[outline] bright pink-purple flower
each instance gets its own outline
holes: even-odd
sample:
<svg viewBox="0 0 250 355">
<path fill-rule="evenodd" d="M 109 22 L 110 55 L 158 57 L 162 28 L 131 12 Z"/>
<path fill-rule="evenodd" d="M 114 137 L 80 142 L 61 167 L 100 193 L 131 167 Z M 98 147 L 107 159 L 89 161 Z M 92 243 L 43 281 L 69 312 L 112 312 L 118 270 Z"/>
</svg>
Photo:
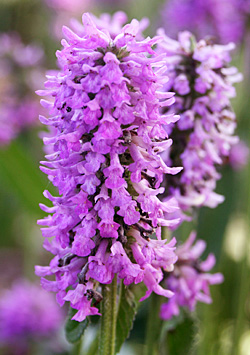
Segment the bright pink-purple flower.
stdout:
<svg viewBox="0 0 250 355">
<path fill-rule="evenodd" d="M 100 285 L 110 283 L 116 274 L 126 284 L 145 282 L 148 290 L 146 296 L 153 292 L 169 297 L 173 294 L 159 285 L 163 278 L 163 270 L 170 270 L 177 259 L 174 252 L 175 239 L 169 243 L 161 239 L 161 227 L 167 225 L 166 215 L 176 209 L 172 204 L 161 202 L 156 196 L 164 190 L 160 185 L 165 174 L 176 174 L 182 168 L 169 168 L 159 154 L 172 144 L 167 135 L 164 126 L 176 119 L 173 115 L 161 116 L 159 109 L 173 104 L 173 93 L 162 93 L 162 58 L 155 53 L 152 47 L 159 39 L 158 37 L 137 40 L 141 35 L 141 24 L 136 20 L 124 26 L 117 35 L 97 26 L 90 15 L 84 13 L 82 27 L 75 33 L 65 26 L 63 30 L 66 38 L 62 42 L 64 48 L 56 53 L 62 71 L 48 77 L 45 87 L 39 94 L 54 97 L 53 103 L 42 100 L 42 104 L 50 109 L 50 118 L 41 117 L 41 121 L 55 129 L 55 134 L 43 139 L 44 143 L 52 146 L 53 150 L 41 168 L 48 176 L 49 180 L 58 188 L 61 197 L 53 197 L 47 190 L 44 195 L 53 203 L 53 207 L 40 206 L 51 215 L 38 222 L 47 227 L 41 229 L 45 238 L 52 237 L 51 243 L 46 239 L 45 248 L 55 255 L 49 267 L 37 267 L 36 272 L 42 279 L 42 285 L 48 290 L 57 292 L 57 300 L 61 304 L 69 300 L 72 307 L 79 310 L 73 318 L 80 321 L 89 315 L 99 314 L 93 300 Z M 55 281 L 50 281 L 44 278 L 48 275 L 55 275 Z M 155 233 L 158 240 L 151 240 L 150 236 Z"/>
</svg>

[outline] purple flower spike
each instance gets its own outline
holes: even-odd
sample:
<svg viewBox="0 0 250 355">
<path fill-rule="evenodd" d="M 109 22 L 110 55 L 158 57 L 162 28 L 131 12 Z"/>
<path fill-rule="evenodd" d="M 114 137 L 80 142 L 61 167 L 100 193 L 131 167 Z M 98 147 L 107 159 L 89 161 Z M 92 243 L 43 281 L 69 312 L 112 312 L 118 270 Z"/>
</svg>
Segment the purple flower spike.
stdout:
<svg viewBox="0 0 250 355">
<path fill-rule="evenodd" d="M 182 164 L 184 169 L 179 175 L 166 177 L 166 184 L 168 188 L 168 195 L 176 198 L 182 211 L 192 213 L 195 208 L 205 206 L 213 208 L 223 201 L 224 197 L 215 193 L 216 183 L 220 178 L 217 167 L 224 164 L 228 159 L 231 149 L 238 141 L 238 137 L 234 136 L 236 125 L 236 119 L 229 100 L 235 96 L 234 83 L 241 80 L 241 74 L 233 67 L 229 67 L 230 57 L 229 53 L 234 47 L 233 43 L 226 45 L 215 45 L 203 40 L 197 42 L 190 32 L 183 32 L 179 34 L 178 42 L 167 37 L 161 29 L 158 34 L 164 35 L 164 39 L 159 45 L 159 52 L 165 53 L 167 57 L 168 69 L 166 73 L 170 79 L 165 85 L 165 91 L 176 90 L 176 102 L 169 108 L 165 108 L 163 113 L 170 114 L 174 112 L 180 115 L 179 121 L 175 124 L 166 126 L 167 131 L 173 139 L 173 144 L 169 150 L 163 154 L 163 158 L 166 163 L 175 165 Z M 188 218 L 182 214 L 183 220 Z"/>
<path fill-rule="evenodd" d="M 209 290 L 209 286 L 223 282 L 223 275 L 219 273 L 213 274 L 206 273 L 213 268 L 215 262 L 215 258 L 213 254 L 210 254 L 205 261 L 201 262 L 199 258 L 203 252 L 206 246 L 206 242 L 199 240 L 193 245 L 196 235 L 193 231 L 185 243 L 176 249 L 176 255 L 178 256 L 178 260 L 172 272 L 168 274 L 165 280 L 168 289 L 172 291 L 174 295 L 168 302 L 163 304 L 161 308 L 161 318 L 167 320 L 178 315 L 180 311 L 180 307 L 186 307 L 193 312 L 198 301 L 206 303 L 211 303 L 212 301 Z"/>
<path fill-rule="evenodd" d="M 162 10 L 162 18 L 161 23 L 162 25 L 170 36 L 177 36 L 179 31 L 187 30 L 193 33 L 200 38 L 207 36 L 215 36 L 216 40 L 223 44 L 232 41 L 237 43 L 242 41 L 246 32 L 249 13 L 249 0 L 183 0 L 167 0 Z"/>
<path fill-rule="evenodd" d="M 163 277 L 163 270 L 171 270 L 176 260 L 174 249 L 175 240 L 167 245 L 165 240 L 161 240 L 161 226 L 178 223 L 164 219 L 177 208 L 173 202 L 161 202 L 156 196 L 165 190 L 159 187 L 165 174 L 176 174 L 182 168 L 169 168 L 159 155 L 171 146 L 172 141 L 168 139 L 164 126 L 178 119 L 172 114 L 161 117 L 160 108 L 173 104 L 173 93 L 161 93 L 164 70 L 162 60 L 151 48 L 160 38 L 141 39 L 142 24 L 135 20 L 121 28 L 118 35 L 113 29 L 110 34 L 108 25 L 88 14 L 83 14 L 83 26 L 75 24 L 76 32 L 64 27 L 63 50 L 56 52 L 61 69 L 57 74 L 48 76 L 48 80 L 45 84 L 47 90 L 42 90 L 37 94 L 53 96 L 54 100 L 53 107 L 42 100 L 43 106 L 49 106 L 51 118 L 42 118 L 42 122 L 52 127 L 50 136 L 44 139 L 45 144 L 49 144 L 53 150 L 41 168 L 48 176 L 51 182 L 59 189 L 61 197 L 53 197 L 47 191 L 45 195 L 53 204 L 53 208 L 41 207 L 52 215 L 37 223 L 48 227 L 42 229 L 45 238 L 52 237 L 52 242 L 46 241 L 45 248 L 55 255 L 49 267 L 36 267 L 36 274 L 42 276 L 42 284 L 48 290 L 56 292 L 59 305 L 69 300 L 72 307 L 78 310 L 74 318 L 79 321 L 92 314 L 99 314 L 97 309 L 91 301 L 100 285 L 111 283 L 115 274 L 126 284 L 144 282 L 148 288 L 147 297 L 153 292 L 169 297 L 173 294 L 159 285 Z M 55 281 L 45 280 L 46 275 L 55 275 Z M 150 236 L 155 232 L 159 240 L 151 240 Z"/>
<path fill-rule="evenodd" d="M 14 33 L 2 33 L 0 36 L 0 81 L 2 84 L 0 88 L 0 147 L 7 145 L 23 131 L 38 123 L 37 117 L 40 109 L 39 102 L 34 94 L 34 90 L 38 88 L 41 83 L 42 71 L 40 66 L 43 53 L 42 49 L 33 45 L 24 45 L 21 41 L 18 34 Z"/>
</svg>

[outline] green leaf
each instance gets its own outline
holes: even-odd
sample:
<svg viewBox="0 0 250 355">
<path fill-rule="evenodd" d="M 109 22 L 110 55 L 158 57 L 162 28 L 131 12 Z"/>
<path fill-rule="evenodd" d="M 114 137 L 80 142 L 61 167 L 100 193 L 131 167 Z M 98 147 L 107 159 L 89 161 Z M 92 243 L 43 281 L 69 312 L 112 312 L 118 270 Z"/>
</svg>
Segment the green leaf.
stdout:
<svg viewBox="0 0 250 355">
<path fill-rule="evenodd" d="M 71 319 L 77 312 L 77 310 L 73 309 L 70 306 L 68 316 L 65 327 L 66 338 L 70 343 L 74 343 L 78 342 L 83 334 L 89 323 L 89 322 L 88 318 L 81 322 L 76 321 Z"/>
<path fill-rule="evenodd" d="M 185 317 L 184 316 L 183 312 L 180 311 L 180 314 L 177 316 L 173 316 L 170 320 L 166 321 L 164 321 L 161 331 L 161 342 L 165 336 L 169 332 L 174 331 L 177 327 L 179 325 L 184 322 Z"/>
<path fill-rule="evenodd" d="M 133 324 L 138 307 L 139 299 L 130 289 L 121 284 L 120 295 L 120 299 L 117 317 L 116 332 L 116 343 L 115 350 L 117 354 L 120 350 L 122 345 L 128 337 L 133 325 Z"/>
<path fill-rule="evenodd" d="M 192 318 L 187 316 L 180 324 L 181 318 L 176 318 L 176 324 L 169 324 L 169 328 L 167 334 L 167 342 L 168 354 L 188 355 L 193 353 L 193 348 L 195 340 L 195 335 L 197 332 L 197 326 L 195 320 Z M 169 323 L 171 322 L 166 322 Z"/>
</svg>

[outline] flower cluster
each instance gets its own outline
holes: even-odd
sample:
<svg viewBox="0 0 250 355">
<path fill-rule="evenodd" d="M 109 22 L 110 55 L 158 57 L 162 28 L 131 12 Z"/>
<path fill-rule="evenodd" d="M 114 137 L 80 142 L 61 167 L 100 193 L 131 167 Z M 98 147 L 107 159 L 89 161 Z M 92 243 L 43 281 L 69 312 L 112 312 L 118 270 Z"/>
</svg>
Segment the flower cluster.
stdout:
<svg viewBox="0 0 250 355">
<path fill-rule="evenodd" d="M 161 12 L 162 16 L 161 22 L 162 26 L 166 29 L 169 36 L 176 37 L 179 31 L 188 30 L 200 38 L 202 38 L 208 35 L 215 36 L 216 40 L 225 44 L 232 41 L 237 43 L 242 41 L 245 34 L 247 22 L 249 14 L 249 0 L 183 0 L 168 0 L 165 4 Z"/>
<path fill-rule="evenodd" d="M 11 288 L 1 292 L 0 305 L 0 346 L 8 345 L 17 349 L 17 354 L 26 353 L 30 341 L 35 342 L 47 339 L 52 338 L 59 329 L 63 319 L 63 313 L 57 306 L 55 299 L 52 295 L 46 292 L 38 285 L 33 284 L 26 280 L 19 280 L 14 283 Z"/>
<path fill-rule="evenodd" d="M 0 92 L 1 97 L 0 108 L 0 146 L 7 144 L 18 135 L 20 131 L 28 127 L 36 122 L 39 110 L 39 103 L 36 97 L 33 93 L 34 89 L 34 83 L 39 76 L 39 70 L 37 67 L 43 55 L 43 51 L 38 47 L 31 45 L 26 46 L 22 44 L 18 35 L 5 33 L 0 36 L 0 77 L 1 81 Z"/>
<path fill-rule="evenodd" d="M 234 67 L 227 67 L 230 60 L 229 51 L 234 48 L 233 44 L 223 45 L 214 45 L 202 40 L 196 43 L 194 37 L 188 32 L 181 32 L 178 41 L 173 40 L 165 36 L 164 41 L 159 44 L 159 51 L 166 53 L 167 57 L 169 82 L 164 86 L 166 91 L 170 90 L 176 92 L 176 103 L 169 108 L 164 109 L 165 113 L 175 112 L 181 116 L 176 125 L 165 127 L 173 139 L 173 144 L 170 151 L 163 154 L 166 162 L 183 166 L 183 170 L 180 174 L 166 179 L 167 191 L 168 195 L 175 196 L 182 211 L 188 211 L 192 212 L 195 207 L 207 206 L 213 208 L 223 201 L 224 197 L 215 193 L 216 182 L 220 177 L 218 167 L 223 164 L 229 155 L 232 146 L 238 142 L 238 137 L 233 135 L 236 127 L 235 115 L 231 107 L 230 101 L 235 95 L 233 83 L 241 80 L 241 76 Z M 158 32 L 164 35 L 162 30 Z"/>
<path fill-rule="evenodd" d="M 49 228 L 41 228 L 45 239 L 45 248 L 55 255 L 48 267 L 36 267 L 36 274 L 42 277 L 41 282 L 45 289 L 57 292 L 57 300 L 61 304 L 69 300 L 72 307 L 78 310 L 73 319 L 81 321 L 88 315 L 100 314 L 96 305 L 102 298 L 98 285 L 111 283 L 116 273 L 125 285 L 143 282 L 147 288 L 145 298 L 153 292 L 168 297 L 172 296 L 172 292 L 161 287 L 160 283 L 163 278 L 163 270 L 170 271 L 177 259 L 174 250 L 175 240 L 168 242 L 161 240 L 161 227 L 177 224 L 177 220 L 168 221 L 165 216 L 176 208 L 172 200 L 161 202 L 157 196 L 165 190 L 160 186 L 164 176 L 178 173 L 182 168 L 169 168 L 159 154 L 168 149 L 172 142 L 168 137 L 164 127 L 177 119 L 173 114 L 160 115 L 160 108 L 168 106 L 174 102 L 173 93 L 163 92 L 161 88 L 165 80 L 162 56 L 155 53 L 151 48 L 160 38 L 137 40 L 137 35 L 141 30 L 140 23 L 135 20 L 123 27 L 118 35 L 111 35 L 107 29 L 99 29 L 89 14 L 83 14 L 83 33 L 77 34 L 65 26 L 63 30 L 66 39 L 62 40 L 63 49 L 57 55 L 61 70 L 58 74 L 49 76 L 45 85 L 46 89 L 37 93 L 54 97 L 53 103 L 41 99 L 42 104 L 50 111 L 51 118 L 41 117 L 42 123 L 54 127 L 55 135 L 44 139 L 44 143 L 53 146 L 53 151 L 42 164 L 42 169 L 59 191 L 61 197 L 53 197 L 47 190 L 44 195 L 53 203 L 53 207 L 40 206 L 51 215 L 38 222 Z M 50 281 L 44 278 L 48 275 L 55 275 L 55 281 Z M 48 236 L 53 238 L 50 243 Z"/>
<path fill-rule="evenodd" d="M 198 301 L 206 303 L 211 303 L 212 301 L 209 290 L 209 286 L 223 282 L 223 277 L 221 273 L 211 274 L 208 273 L 213 267 L 215 263 L 215 258 L 213 254 L 210 254 L 205 261 L 200 261 L 199 258 L 205 249 L 206 245 L 205 241 L 199 240 L 193 245 L 196 235 L 193 231 L 184 244 L 180 246 L 175 250 L 178 257 L 178 261 L 175 265 L 173 272 L 169 273 L 165 279 L 165 282 L 168 288 L 174 292 L 174 296 L 166 303 L 162 304 L 160 315 L 162 319 L 168 320 L 175 316 L 179 315 L 180 307 L 186 307 L 193 312 Z"/>
</svg>

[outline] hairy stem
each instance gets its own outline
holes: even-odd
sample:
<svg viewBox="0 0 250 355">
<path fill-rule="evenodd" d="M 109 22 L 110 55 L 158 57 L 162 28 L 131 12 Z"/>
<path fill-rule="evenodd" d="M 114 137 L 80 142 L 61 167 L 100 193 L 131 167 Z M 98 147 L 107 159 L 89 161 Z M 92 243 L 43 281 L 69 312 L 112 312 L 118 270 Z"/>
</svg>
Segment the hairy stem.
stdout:
<svg viewBox="0 0 250 355">
<path fill-rule="evenodd" d="M 117 310 L 117 276 L 115 276 L 111 284 L 107 285 L 103 285 L 102 291 L 103 299 L 101 306 L 101 311 L 102 315 L 101 320 L 101 328 L 99 340 L 99 350 L 98 355 L 115 355 L 116 326 Z"/>
</svg>

